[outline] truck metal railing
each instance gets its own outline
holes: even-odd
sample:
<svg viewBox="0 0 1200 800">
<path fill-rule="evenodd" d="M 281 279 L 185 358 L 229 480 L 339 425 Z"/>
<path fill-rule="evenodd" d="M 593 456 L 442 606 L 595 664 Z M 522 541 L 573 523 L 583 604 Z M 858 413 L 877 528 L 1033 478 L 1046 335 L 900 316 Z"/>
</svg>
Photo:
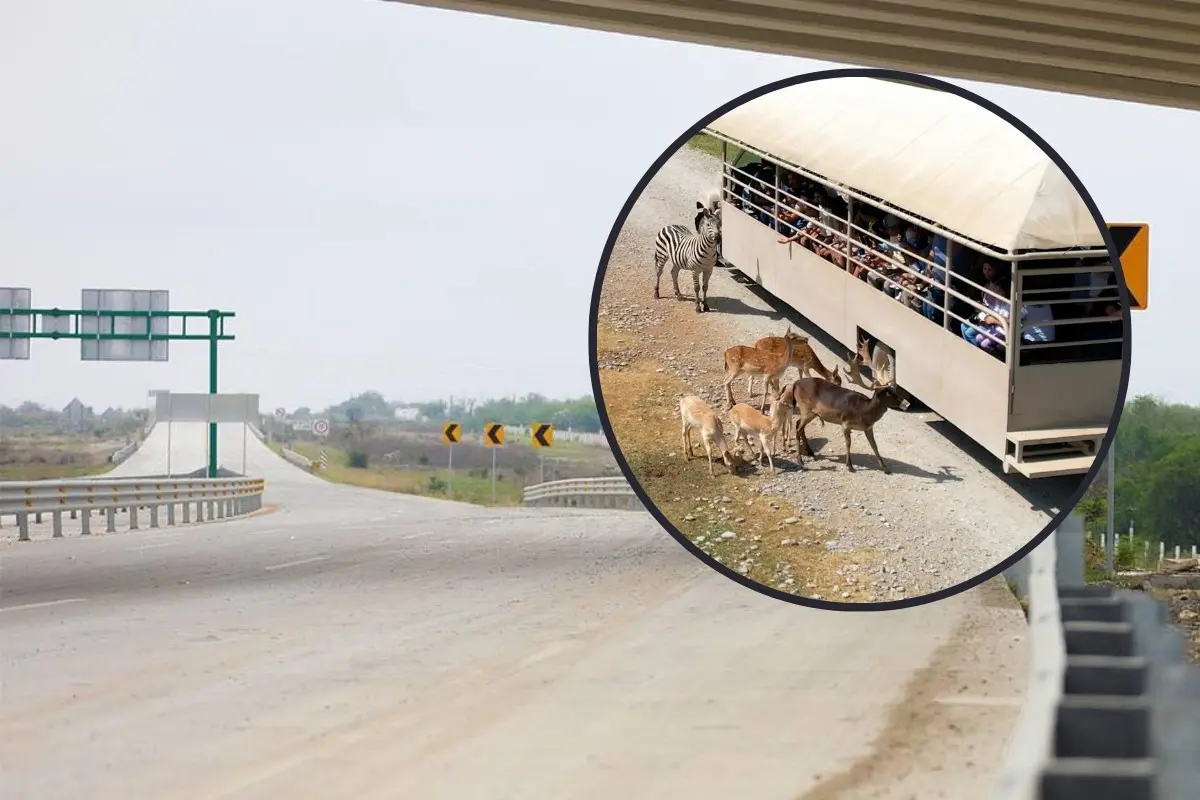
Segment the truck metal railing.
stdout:
<svg viewBox="0 0 1200 800">
<path fill-rule="evenodd" d="M 52 537 L 60 539 L 64 534 L 64 519 L 79 520 L 82 535 L 91 535 L 92 512 L 98 512 L 105 521 L 106 532 L 115 532 L 118 511 L 127 513 L 129 530 L 139 528 L 139 510 L 149 510 L 149 527 L 160 527 L 160 510 L 165 509 L 167 526 L 176 524 L 178 509 L 182 524 L 191 523 L 193 509 L 198 522 L 246 514 L 261 509 L 266 482 L 260 478 L 157 478 L 81 479 L 18 482 L 14 481 L 0 482 L 0 519 L 15 516 L 19 541 L 30 541 L 30 522 L 41 523 L 44 515 L 51 516 Z"/>
</svg>

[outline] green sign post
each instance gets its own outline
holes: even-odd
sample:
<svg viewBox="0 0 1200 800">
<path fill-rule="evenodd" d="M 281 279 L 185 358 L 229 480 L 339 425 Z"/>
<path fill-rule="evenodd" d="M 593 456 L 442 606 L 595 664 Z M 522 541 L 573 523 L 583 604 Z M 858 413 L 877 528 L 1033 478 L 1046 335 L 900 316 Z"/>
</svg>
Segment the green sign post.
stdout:
<svg viewBox="0 0 1200 800">
<path fill-rule="evenodd" d="M 165 352 L 160 359 L 151 354 L 140 358 L 120 357 L 104 354 L 103 342 L 144 342 L 207 341 L 209 345 L 209 394 L 218 393 L 218 342 L 235 340 L 234 335 L 225 333 L 225 321 L 235 316 L 234 312 L 214 310 L 200 311 L 33 308 L 0 307 L 0 321 L 8 320 L 8 324 L 0 325 L 0 343 L 38 339 L 82 341 L 84 360 L 109 360 L 166 361 Z M 217 424 L 210 421 L 208 430 L 209 452 L 207 472 L 209 478 L 217 477 Z M 188 331 L 188 321 L 207 320 L 207 332 Z M 141 322 L 146 332 L 119 333 L 112 331 Z M 170 320 L 181 319 L 181 331 L 170 331 Z M 94 352 L 88 350 L 88 343 L 95 343 Z M 11 355 L 11 344 L 8 358 L 23 358 Z M 155 320 L 163 320 L 156 326 Z"/>
</svg>

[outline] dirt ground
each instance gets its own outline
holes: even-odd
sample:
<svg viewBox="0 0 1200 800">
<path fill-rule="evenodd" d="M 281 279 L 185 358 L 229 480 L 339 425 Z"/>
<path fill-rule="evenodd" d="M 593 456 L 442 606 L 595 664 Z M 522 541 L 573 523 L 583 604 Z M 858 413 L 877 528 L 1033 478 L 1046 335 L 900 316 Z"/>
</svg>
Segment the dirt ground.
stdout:
<svg viewBox="0 0 1200 800">
<path fill-rule="evenodd" d="M 67 436 L 48 433 L 30 432 L 17 435 L 0 430 L 0 480 L 36 480 L 73 477 L 97 473 L 110 468 L 108 458 L 125 444 L 124 439 L 114 438 L 101 439 L 85 436 Z"/>
<path fill-rule="evenodd" d="M 1174 590 L 1158 594 L 1167 606 L 1170 619 L 1184 634 L 1188 643 L 1188 653 L 1190 663 L 1200 665 L 1200 591 L 1192 590 Z"/>
<path fill-rule="evenodd" d="M 792 504 L 763 493 L 750 481 L 727 474 L 722 465 L 714 465 L 714 478 L 709 476 L 704 455 L 688 463 L 684 462 L 679 419 L 668 411 L 673 400 L 690 390 L 684 382 L 643 360 L 620 361 L 630 356 L 620 346 L 632 339 L 601 322 L 599 352 L 601 363 L 629 363 L 627 368 L 601 371 L 603 396 L 620 399 L 606 407 L 623 452 L 642 487 L 658 509 L 689 539 L 718 561 L 761 584 L 810 597 L 849 602 L 865 600 L 869 595 L 853 576 L 872 554 L 847 552 L 833 553 L 828 551 L 829 533 L 801 516 Z M 626 431 L 638 431 L 637 440 L 624 436 Z"/>
<path fill-rule="evenodd" d="M 681 532 L 715 558 L 760 583 L 797 594 L 850 602 L 899 600 L 954 586 L 995 566 L 1041 532 L 1077 478 L 1034 486 L 1020 478 L 998 476 L 998 466 L 964 447 L 964 439 L 931 414 L 888 412 L 876 427 L 876 439 L 894 474 L 884 475 L 860 433 L 851 443 L 856 472 L 846 472 L 840 428 L 809 425 L 809 438 L 818 458 L 797 470 L 793 453 L 775 458 L 781 474 L 771 479 L 765 466 L 731 478 L 719 464 L 712 479 L 703 455 L 687 463 L 683 455 L 677 400 L 684 394 L 697 394 L 726 417 L 722 380 L 724 349 L 768 335 L 781 335 L 788 324 L 806 334 L 826 367 L 840 366 L 848 354 L 831 352 L 792 310 L 749 289 L 730 271 L 717 269 L 710 282 L 711 313 L 695 314 L 690 275 L 680 275 L 685 302 L 674 299 L 668 274 L 663 276 L 663 299 L 654 301 L 653 238 L 661 225 L 690 222 L 697 193 L 719 182 L 719 162 L 704 152 L 685 147 L 655 176 L 634 207 L 617 240 L 602 286 L 597 337 L 602 400 L 620 450 L 648 495 Z M 746 381 L 742 377 L 733 386 L 738 401 L 745 399 Z"/>
<path fill-rule="evenodd" d="M 1149 591 L 1152 597 L 1166 606 L 1170 622 L 1182 632 L 1186 640 L 1188 656 L 1191 663 L 1200 665 L 1200 590 L 1147 588 L 1145 581 L 1140 578 L 1134 578 L 1117 584 L 1122 588 L 1145 591 Z M 1102 573 L 1105 556 L 1103 550 L 1095 540 L 1089 538 L 1085 544 L 1085 563 L 1092 582 L 1109 583 Z"/>
</svg>

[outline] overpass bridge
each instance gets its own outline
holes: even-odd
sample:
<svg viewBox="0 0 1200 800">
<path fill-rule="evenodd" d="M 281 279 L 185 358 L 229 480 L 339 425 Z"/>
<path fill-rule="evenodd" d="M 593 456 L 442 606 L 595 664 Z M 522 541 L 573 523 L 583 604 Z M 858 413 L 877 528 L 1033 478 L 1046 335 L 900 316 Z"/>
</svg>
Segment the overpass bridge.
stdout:
<svg viewBox="0 0 1200 800">
<path fill-rule="evenodd" d="M 400 0 L 388 1 L 612 32 L 875 67 L 924 72 L 934 75 L 1189 109 L 1200 109 L 1200 14 L 1191 0 L 1143 0 L 1123 3 L 1114 0 L 761 0 Z"/>
<path fill-rule="evenodd" d="M 1 738 L 5 793 L 17 797 L 257 797 L 612 798 L 840 797 L 886 787 L 912 796 L 983 797 L 991 787 L 1023 693 L 1027 659 L 1024 616 L 1001 583 L 914 610 L 853 617 L 792 606 L 750 592 L 701 565 L 643 513 L 552 508 L 487 508 L 331 484 L 284 461 L 251 433 L 244 438 L 246 473 L 266 479 L 265 507 L 250 515 L 198 524 L 16 543 L 9 528 L 0 530 L 0 637 L 5 643 Z M 113 473 L 119 478 L 166 472 L 196 471 L 206 465 L 206 424 L 184 423 L 161 424 Z M 242 471 L 242 424 L 219 426 L 220 463 Z"/>
</svg>

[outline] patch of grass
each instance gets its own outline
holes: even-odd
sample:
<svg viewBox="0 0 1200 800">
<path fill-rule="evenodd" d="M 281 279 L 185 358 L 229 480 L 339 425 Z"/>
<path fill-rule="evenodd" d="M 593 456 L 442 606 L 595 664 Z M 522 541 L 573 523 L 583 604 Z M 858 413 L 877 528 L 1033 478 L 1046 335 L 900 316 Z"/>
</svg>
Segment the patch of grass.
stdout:
<svg viewBox="0 0 1200 800">
<path fill-rule="evenodd" d="M 686 146 L 705 152 L 718 158 L 722 158 L 723 154 L 723 142 L 708 134 L 701 133 L 694 136 L 688 141 Z"/>
<path fill-rule="evenodd" d="M 328 453 L 328 469 L 316 471 L 318 476 L 332 482 L 379 490 L 447 499 L 479 505 L 513 506 L 520 505 L 523 496 L 521 486 L 515 483 L 506 475 L 496 483 L 496 498 L 493 504 L 490 475 L 481 477 L 477 470 L 472 470 L 475 474 L 455 469 L 451 484 L 446 468 L 393 468 L 385 466 L 369 466 L 365 468 L 354 468 L 347 465 L 347 452 L 336 448 L 307 443 L 297 443 L 291 448 L 296 452 L 315 461 L 323 448 Z"/>
<path fill-rule="evenodd" d="M 102 475 L 112 470 L 115 466 L 109 463 L 99 464 L 50 464 L 44 463 L 36 464 L 27 463 L 0 465 L 0 480 L 10 481 L 58 480 Z"/>
<path fill-rule="evenodd" d="M 749 559 L 747 577 L 761 584 L 803 596 L 820 595 L 823 599 L 847 602 L 866 602 L 870 593 L 838 574 L 853 576 L 857 564 L 870 564 L 875 555 L 867 551 L 831 552 L 826 545 L 830 534 L 807 521 L 786 499 L 757 492 L 764 479 L 751 473 L 730 476 L 722 463 L 715 464 L 712 478 L 697 434 L 691 438 L 700 457 L 685 462 L 677 406 L 678 398 L 688 392 L 686 385 L 671 375 L 658 372 L 650 361 L 631 360 L 627 369 L 601 371 L 601 385 L 604 402 L 619 446 L 638 481 L 655 506 L 690 540 L 734 570 Z M 630 338 L 601 322 L 596 345 L 601 354 L 614 354 L 630 344 Z M 734 531 L 735 539 L 720 538 L 725 531 Z"/>
</svg>

